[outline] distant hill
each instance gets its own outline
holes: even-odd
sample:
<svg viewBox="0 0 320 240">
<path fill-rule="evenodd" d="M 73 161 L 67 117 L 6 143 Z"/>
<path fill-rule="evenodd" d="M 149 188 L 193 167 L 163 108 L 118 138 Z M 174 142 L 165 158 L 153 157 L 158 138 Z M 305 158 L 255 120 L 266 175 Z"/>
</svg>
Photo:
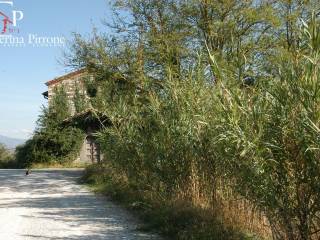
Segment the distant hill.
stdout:
<svg viewBox="0 0 320 240">
<path fill-rule="evenodd" d="M 25 143 L 26 140 L 21 139 L 17 139 L 4 136 L 0 135 L 0 143 L 4 144 L 7 148 L 11 149 L 15 149 L 16 147 L 17 146 L 22 144 Z"/>
</svg>

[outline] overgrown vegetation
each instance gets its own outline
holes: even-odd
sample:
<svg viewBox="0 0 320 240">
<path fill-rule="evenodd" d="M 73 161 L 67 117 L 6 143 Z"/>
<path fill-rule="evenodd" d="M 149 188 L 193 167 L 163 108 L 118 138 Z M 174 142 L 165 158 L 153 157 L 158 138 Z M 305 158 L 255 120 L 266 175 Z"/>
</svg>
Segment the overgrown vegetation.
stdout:
<svg viewBox="0 0 320 240">
<path fill-rule="evenodd" d="M 29 140 L 22 146 L 17 147 L 16 152 L 16 160 L 20 167 L 31 167 L 32 165 L 43 164 L 48 166 L 51 165 L 67 165 L 76 159 L 77 156 L 84 138 L 84 133 L 79 129 L 74 127 L 64 126 L 61 123 L 70 116 L 70 105 L 65 91 L 63 87 L 55 89 L 55 95 L 52 99 L 49 108 L 43 107 L 41 115 L 39 117 L 37 124 L 37 128 L 34 133 L 32 138 Z"/>
<path fill-rule="evenodd" d="M 0 168 L 13 168 L 16 166 L 16 162 L 15 164 L 13 153 L 10 152 L 4 145 L 0 144 Z"/>
<path fill-rule="evenodd" d="M 204 209 L 199 206 L 193 205 L 186 201 L 176 199 L 160 198 L 157 193 L 143 189 L 126 179 L 124 175 L 107 163 L 95 165 L 87 167 L 83 180 L 91 186 L 94 191 L 105 194 L 128 209 L 143 221 L 143 225 L 138 228 L 142 231 L 154 231 L 161 232 L 165 237 L 165 239 L 256 239 L 253 235 L 241 233 L 234 228 L 225 224 L 216 211 L 208 211 L 208 209 Z"/>
<path fill-rule="evenodd" d="M 130 205 L 143 209 L 144 215 L 153 226 L 177 239 L 243 239 L 248 232 L 266 238 L 295 240 L 300 239 L 318 239 L 320 231 L 320 154 L 320 91 L 319 66 L 320 26 L 318 16 L 319 2 L 287 0 L 275 1 L 156 0 L 140 1 L 114 1 L 115 19 L 107 24 L 109 35 L 95 31 L 89 40 L 76 34 L 66 59 L 69 66 L 76 68 L 86 68 L 95 80 L 86 85 L 91 107 L 109 117 L 113 127 L 105 127 L 97 134 L 104 154 L 104 161 L 101 166 L 89 168 L 87 178 L 95 183 L 104 185 L 109 194 L 130 201 Z M 34 137 L 17 154 L 28 155 L 26 162 L 61 161 L 76 148 L 80 132 L 73 128 L 62 129 L 56 125 L 65 118 L 66 102 L 61 94 L 53 109 L 44 110 Z M 75 97 L 80 104 L 81 98 L 78 92 Z M 84 102 L 77 109 L 82 109 Z"/>
</svg>

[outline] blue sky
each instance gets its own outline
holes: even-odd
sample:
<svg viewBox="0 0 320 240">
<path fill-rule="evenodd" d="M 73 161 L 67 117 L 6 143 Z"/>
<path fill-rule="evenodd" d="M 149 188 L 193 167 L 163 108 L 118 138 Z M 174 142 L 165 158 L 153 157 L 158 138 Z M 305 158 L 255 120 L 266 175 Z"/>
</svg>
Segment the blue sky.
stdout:
<svg viewBox="0 0 320 240">
<path fill-rule="evenodd" d="M 0 110 L 1 114 L 0 121 L 0 135 L 18 138 L 28 138 L 33 130 L 42 105 L 47 103 L 40 94 L 46 90 L 45 82 L 65 73 L 67 69 L 57 61 L 62 57 L 63 47 L 43 47 L 26 44 L 25 46 L 13 47 L 0 45 Z M 19 29 L 20 33 L 13 33 L 12 36 L 27 38 L 29 34 L 36 34 L 39 36 L 53 36 L 64 37 L 70 40 L 72 32 L 77 32 L 83 34 L 89 34 L 94 24 L 100 30 L 104 28 L 101 23 L 102 19 L 111 19 L 110 7 L 107 0 L 13 0 L 13 6 L 5 4 L 0 4 L 0 11 L 11 17 L 12 14 L 11 10 L 22 11 L 24 16 L 22 20 L 17 22 L 17 27 L 14 29 Z M 1 16 L 0 19 L 0 31 L 2 30 L 3 24 Z"/>
</svg>

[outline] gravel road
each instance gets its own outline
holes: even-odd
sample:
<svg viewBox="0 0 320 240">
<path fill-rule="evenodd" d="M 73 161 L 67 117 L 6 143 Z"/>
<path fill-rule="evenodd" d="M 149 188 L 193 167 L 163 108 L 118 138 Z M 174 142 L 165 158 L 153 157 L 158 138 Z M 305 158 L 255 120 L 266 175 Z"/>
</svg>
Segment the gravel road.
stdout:
<svg viewBox="0 0 320 240">
<path fill-rule="evenodd" d="M 31 175 L 25 177 L 25 172 L 21 170 L 0 170 L 0 240 L 101 240 L 160 240 L 158 236 L 137 231 L 138 223 L 135 218 L 123 209 L 102 197 L 98 197 L 93 194 L 85 187 L 77 183 L 77 179 L 81 176 L 81 170 L 41 170 L 33 171 Z"/>
</svg>

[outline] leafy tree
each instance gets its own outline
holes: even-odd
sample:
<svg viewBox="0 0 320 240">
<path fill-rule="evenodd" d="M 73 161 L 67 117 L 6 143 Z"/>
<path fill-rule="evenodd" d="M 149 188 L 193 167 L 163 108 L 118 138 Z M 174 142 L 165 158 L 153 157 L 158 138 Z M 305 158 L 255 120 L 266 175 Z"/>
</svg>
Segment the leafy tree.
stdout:
<svg viewBox="0 0 320 240">
<path fill-rule="evenodd" d="M 0 159 L 2 160 L 6 160 L 8 158 L 9 154 L 7 149 L 6 149 L 4 145 L 0 144 Z"/>
<path fill-rule="evenodd" d="M 13 154 L 9 152 L 9 151 L 4 145 L 0 144 L 0 167 L 3 168 L 11 167 L 15 167 L 14 158 L 13 159 Z"/>
<path fill-rule="evenodd" d="M 43 108 L 42 113 L 39 117 L 37 124 L 37 127 L 32 138 L 26 142 L 26 144 L 18 148 L 17 147 L 16 156 L 19 163 L 24 166 L 29 166 L 35 163 L 48 163 L 46 164 L 55 163 L 67 163 L 74 160 L 77 156 L 83 141 L 83 134 L 82 130 L 73 127 L 63 126 L 63 121 L 70 117 L 70 107 L 68 98 L 62 86 L 61 88 L 56 88 L 54 96 L 51 100 L 49 108 Z"/>
<path fill-rule="evenodd" d="M 73 101 L 74 106 L 76 114 L 82 112 L 87 109 L 88 104 L 87 103 L 85 94 L 84 94 L 79 86 L 76 86 L 75 93 Z"/>
<path fill-rule="evenodd" d="M 46 120 L 58 123 L 62 122 L 62 121 L 71 116 L 71 112 L 70 105 L 71 101 L 69 100 L 65 89 L 63 85 L 62 86 L 56 87 L 54 90 L 54 95 L 51 100 L 48 111 L 49 116 L 44 120 Z M 42 124 L 41 119 L 38 125 L 41 129 Z"/>
</svg>

